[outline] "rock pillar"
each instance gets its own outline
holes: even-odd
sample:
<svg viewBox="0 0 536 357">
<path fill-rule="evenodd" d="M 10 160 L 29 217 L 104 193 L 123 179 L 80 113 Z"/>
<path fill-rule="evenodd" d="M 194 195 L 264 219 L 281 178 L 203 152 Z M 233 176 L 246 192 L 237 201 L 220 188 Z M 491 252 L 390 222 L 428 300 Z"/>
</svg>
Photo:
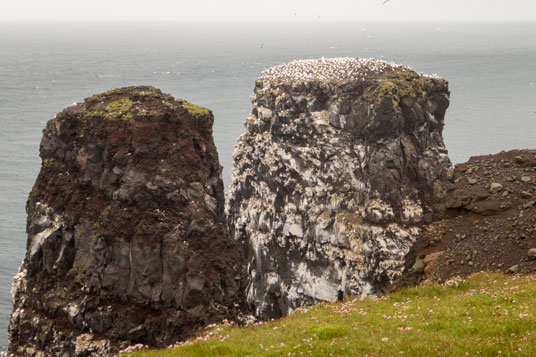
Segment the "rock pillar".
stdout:
<svg viewBox="0 0 536 357">
<path fill-rule="evenodd" d="M 42 167 L 27 203 L 27 252 L 13 286 L 14 308 L 9 327 L 11 351 L 18 355 L 110 355 L 130 344 L 139 343 L 163 347 L 190 336 L 198 329 L 210 323 L 239 317 L 245 305 L 243 296 L 244 266 L 241 254 L 225 227 L 223 211 L 224 205 L 221 169 L 212 136 L 213 115 L 211 111 L 167 95 L 152 87 L 128 87 L 96 95 L 63 111 L 47 123 L 40 146 Z"/>
<path fill-rule="evenodd" d="M 301 305 L 335 299 L 340 296 L 379 293 L 401 275 L 404 259 L 418 235 L 421 223 L 432 221 L 434 200 L 443 196 L 452 167 L 442 139 L 445 112 L 449 104 L 448 82 L 438 77 L 421 75 L 410 69 L 382 61 L 348 58 L 334 58 L 291 62 L 265 70 L 257 81 L 252 99 L 253 109 L 245 123 L 246 129 L 235 146 L 233 175 L 227 205 L 228 223 L 232 233 L 247 256 L 249 279 L 248 300 L 260 317 L 276 317 L 284 315 Z"/>
</svg>

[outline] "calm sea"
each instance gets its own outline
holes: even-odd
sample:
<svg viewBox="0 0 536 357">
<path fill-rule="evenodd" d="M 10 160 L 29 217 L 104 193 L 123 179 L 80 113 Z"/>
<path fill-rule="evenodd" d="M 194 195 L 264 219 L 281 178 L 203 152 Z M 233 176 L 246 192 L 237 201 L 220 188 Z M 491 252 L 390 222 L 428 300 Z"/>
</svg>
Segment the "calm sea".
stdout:
<svg viewBox="0 0 536 357">
<path fill-rule="evenodd" d="M 250 110 L 249 98 L 257 75 L 265 68 L 295 59 L 342 56 L 379 58 L 407 65 L 420 72 L 439 74 L 450 81 L 451 105 L 447 112 L 444 136 L 453 163 L 465 161 L 472 155 L 494 153 L 504 149 L 534 148 L 536 141 L 536 24 L 476 24 L 454 23 L 391 24 L 352 23 L 338 24 L 319 21 L 308 23 L 184 24 L 125 23 L 59 24 L 0 24 L 0 351 L 7 346 L 7 325 L 12 306 L 9 294 L 11 281 L 26 250 L 25 202 L 40 167 L 38 152 L 42 129 L 47 121 L 64 108 L 93 94 L 117 87 L 133 85 L 153 85 L 173 95 L 212 109 L 215 115 L 214 136 L 218 147 L 226 186 L 230 180 L 233 144 L 243 131 L 243 123 Z"/>
</svg>

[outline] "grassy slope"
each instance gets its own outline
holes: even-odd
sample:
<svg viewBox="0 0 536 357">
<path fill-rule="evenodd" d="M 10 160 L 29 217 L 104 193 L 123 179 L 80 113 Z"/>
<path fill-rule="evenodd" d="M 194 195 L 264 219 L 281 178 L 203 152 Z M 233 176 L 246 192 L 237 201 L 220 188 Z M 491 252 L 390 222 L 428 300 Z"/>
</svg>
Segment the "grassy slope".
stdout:
<svg viewBox="0 0 536 357">
<path fill-rule="evenodd" d="M 507 355 L 517 355 L 536 356 L 536 276 L 511 277 L 502 275 L 479 273 L 466 280 L 453 280 L 441 286 L 435 285 L 405 289 L 378 299 L 354 299 L 341 303 L 323 303 L 307 309 L 301 309 L 289 317 L 280 320 L 245 328 L 220 326 L 207 331 L 207 335 L 188 342 L 183 347 L 150 351 L 142 350 L 128 354 L 134 356 L 213 356 L 230 355 L 307 356 L 376 355 L 389 356 L 400 355 L 435 356 L 484 355 L 488 356 Z"/>
</svg>

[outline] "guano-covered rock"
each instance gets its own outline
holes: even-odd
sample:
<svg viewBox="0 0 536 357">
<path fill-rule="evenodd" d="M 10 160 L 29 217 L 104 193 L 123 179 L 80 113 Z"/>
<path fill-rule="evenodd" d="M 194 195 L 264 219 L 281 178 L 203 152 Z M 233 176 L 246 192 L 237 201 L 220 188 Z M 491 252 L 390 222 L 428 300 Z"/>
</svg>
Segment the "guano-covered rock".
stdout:
<svg viewBox="0 0 536 357">
<path fill-rule="evenodd" d="M 246 254 L 249 274 L 248 301 L 261 317 L 279 317 L 302 305 L 349 295 L 379 293 L 401 275 L 406 255 L 419 234 L 421 223 L 432 221 L 435 200 L 444 196 L 451 165 L 442 138 L 445 111 L 449 104 L 448 83 L 439 77 L 421 75 L 407 68 L 381 61 L 349 58 L 292 61 L 264 71 L 256 82 L 252 99 L 253 109 L 246 122 L 246 132 L 240 136 L 233 155 L 235 164 L 226 208 L 230 230 Z"/>
<path fill-rule="evenodd" d="M 128 87 L 93 96 L 63 111 L 47 123 L 40 146 L 42 167 L 27 203 L 27 252 L 13 286 L 14 308 L 9 326 L 10 342 L 9 350 L 18 355 L 96 356 L 109 355 L 133 343 L 163 347 L 189 336 L 208 323 L 237 318 L 244 310 L 243 284 L 245 280 L 242 256 L 224 225 L 224 203 L 221 169 L 212 136 L 213 115 L 210 111 L 164 94 L 152 87 Z"/>
</svg>

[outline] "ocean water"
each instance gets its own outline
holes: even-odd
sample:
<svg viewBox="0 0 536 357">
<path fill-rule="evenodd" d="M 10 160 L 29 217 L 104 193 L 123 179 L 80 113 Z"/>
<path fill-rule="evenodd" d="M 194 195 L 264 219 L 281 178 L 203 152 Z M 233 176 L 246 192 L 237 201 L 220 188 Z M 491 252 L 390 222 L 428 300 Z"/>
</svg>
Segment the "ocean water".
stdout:
<svg viewBox="0 0 536 357">
<path fill-rule="evenodd" d="M 472 155 L 486 154 L 514 148 L 534 148 L 536 141 L 536 24 L 423 23 L 419 24 L 329 23 L 318 21 L 309 23 L 178 24 L 166 23 L 142 23 L 40 24 L 0 23 L 0 351 L 7 347 L 7 326 L 11 309 L 10 287 L 26 249 L 25 201 L 40 168 L 38 152 L 42 129 L 47 121 L 64 108 L 93 94 L 128 85 L 153 85 L 173 95 L 212 109 L 215 115 L 214 134 L 224 172 L 225 186 L 230 182 L 233 144 L 244 129 L 243 124 L 251 108 L 249 99 L 257 76 L 265 68 L 295 59 L 326 57 L 374 57 L 407 65 L 420 72 L 438 74 L 450 81 L 451 105 L 447 112 L 444 138 L 453 163 L 465 161 Z"/>
</svg>

